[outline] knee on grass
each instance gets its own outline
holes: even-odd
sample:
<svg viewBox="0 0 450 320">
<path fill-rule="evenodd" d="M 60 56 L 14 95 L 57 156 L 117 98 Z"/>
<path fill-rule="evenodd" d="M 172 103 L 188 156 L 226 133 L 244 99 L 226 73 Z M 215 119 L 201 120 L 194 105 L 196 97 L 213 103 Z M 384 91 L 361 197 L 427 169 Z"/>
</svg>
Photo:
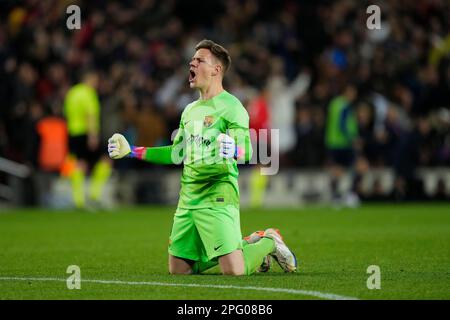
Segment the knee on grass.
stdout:
<svg viewBox="0 0 450 320">
<path fill-rule="evenodd" d="M 237 276 L 241 276 L 245 275 L 245 271 L 243 270 L 231 269 L 227 269 L 229 270 L 222 270 L 222 274 L 224 275 Z"/>
<path fill-rule="evenodd" d="M 193 274 L 193 273 L 192 269 L 181 269 L 173 268 L 169 267 L 169 274 L 174 275 L 188 275 Z"/>
</svg>

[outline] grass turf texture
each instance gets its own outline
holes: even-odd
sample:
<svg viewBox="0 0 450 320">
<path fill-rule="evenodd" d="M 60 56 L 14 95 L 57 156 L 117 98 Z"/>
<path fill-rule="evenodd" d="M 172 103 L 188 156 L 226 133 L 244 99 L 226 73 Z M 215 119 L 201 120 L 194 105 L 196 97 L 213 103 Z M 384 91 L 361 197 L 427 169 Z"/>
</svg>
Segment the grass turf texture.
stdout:
<svg viewBox="0 0 450 320">
<path fill-rule="evenodd" d="M 366 205 L 356 210 L 335 210 L 326 208 L 241 210 L 242 235 L 271 226 L 279 228 L 287 244 L 297 255 L 300 265 L 297 274 L 284 274 L 276 263 L 269 273 L 243 277 L 218 276 L 219 270 L 216 266 L 205 275 L 185 276 L 170 276 L 167 271 L 167 247 L 174 207 L 146 207 L 118 209 L 112 212 L 94 213 L 71 211 L 60 212 L 31 209 L 8 211 L 0 215 L 0 277 L 34 277 L 67 279 L 66 269 L 70 265 L 78 265 L 81 269 L 81 290 L 68 290 L 64 281 L 34 281 L 0 280 L 0 299 L 317 299 L 317 297 L 292 293 L 213 288 L 93 283 L 82 281 L 86 279 L 136 281 L 209 285 L 232 285 L 244 287 L 266 287 L 316 291 L 365 299 L 450 299 L 450 206 L 446 204 L 380 205 Z M 381 290 L 369 290 L 366 285 L 369 265 L 378 265 L 381 269 Z"/>
</svg>

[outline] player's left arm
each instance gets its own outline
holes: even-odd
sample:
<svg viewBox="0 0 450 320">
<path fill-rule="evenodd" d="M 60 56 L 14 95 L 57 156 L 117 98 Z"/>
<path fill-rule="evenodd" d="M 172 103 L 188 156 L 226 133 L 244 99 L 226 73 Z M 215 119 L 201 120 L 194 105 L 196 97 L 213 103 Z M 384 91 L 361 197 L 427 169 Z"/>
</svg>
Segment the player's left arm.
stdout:
<svg viewBox="0 0 450 320">
<path fill-rule="evenodd" d="M 234 109 L 230 114 L 227 120 L 227 133 L 219 135 L 218 140 L 220 144 L 220 154 L 227 159 L 232 157 L 239 161 L 249 162 L 252 157 L 252 153 L 253 153 L 249 129 L 249 117 L 247 112 L 242 105 L 239 107 Z"/>
<path fill-rule="evenodd" d="M 248 162 L 252 157 L 252 148 L 250 136 L 248 128 L 238 127 L 240 128 L 232 128 L 228 129 L 228 135 L 234 140 L 235 144 L 234 154 L 233 157 L 237 160 Z"/>
</svg>

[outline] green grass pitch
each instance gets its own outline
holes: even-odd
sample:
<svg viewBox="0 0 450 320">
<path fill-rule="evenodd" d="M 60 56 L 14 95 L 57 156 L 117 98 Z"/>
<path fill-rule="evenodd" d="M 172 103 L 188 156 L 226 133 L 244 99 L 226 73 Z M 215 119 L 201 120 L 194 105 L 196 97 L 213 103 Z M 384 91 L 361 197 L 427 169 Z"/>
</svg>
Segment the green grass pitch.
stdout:
<svg viewBox="0 0 450 320">
<path fill-rule="evenodd" d="M 326 208 L 241 210 L 242 231 L 244 235 L 270 226 L 279 228 L 288 244 L 299 258 L 299 271 L 295 274 L 284 274 L 277 264 L 269 273 L 241 277 L 221 276 L 216 266 L 205 275 L 183 276 L 170 276 L 167 270 L 167 246 L 174 207 L 145 207 L 117 209 L 111 212 L 48 211 L 36 209 L 4 210 L 0 215 L 0 299 L 214 299 L 317 299 L 333 297 L 367 299 L 450 299 L 450 204 L 399 204 L 365 205 L 361 208 L 337 210 Z M 66 273 L 68 265 L 78 265 L 81 270 L 81 290 L 68 290 L 65 280 L 71 275 Z M 368 290 L 366 282 L 369 276 L 366 269 L 371 265 L 379 265 L 381 273 L 381 289 Z M 108 280 L 105 282 L 90 282 L 90 280 Z"/>
</svg>

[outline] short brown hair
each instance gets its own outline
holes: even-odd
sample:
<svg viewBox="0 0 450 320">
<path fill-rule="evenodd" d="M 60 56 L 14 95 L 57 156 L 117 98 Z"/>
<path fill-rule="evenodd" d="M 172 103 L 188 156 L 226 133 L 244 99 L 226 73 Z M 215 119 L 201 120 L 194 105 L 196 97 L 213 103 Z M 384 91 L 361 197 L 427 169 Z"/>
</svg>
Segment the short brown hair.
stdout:
<svg viewBox="0 0 450 320">
<path fill-rule="evenodd" d="M 222 46 L 216 43 L 211 40 L 204 39 L 197 44 L 195 48 L 196 52 L 200 49 L 206 49 L 210 50 L 213 55 L 219 60 L 223 67 L 224 68 L 223 73 L 225 73 L 228 69 L 231 63 L 231 58 L 227 50 Z"/>
</svg>

